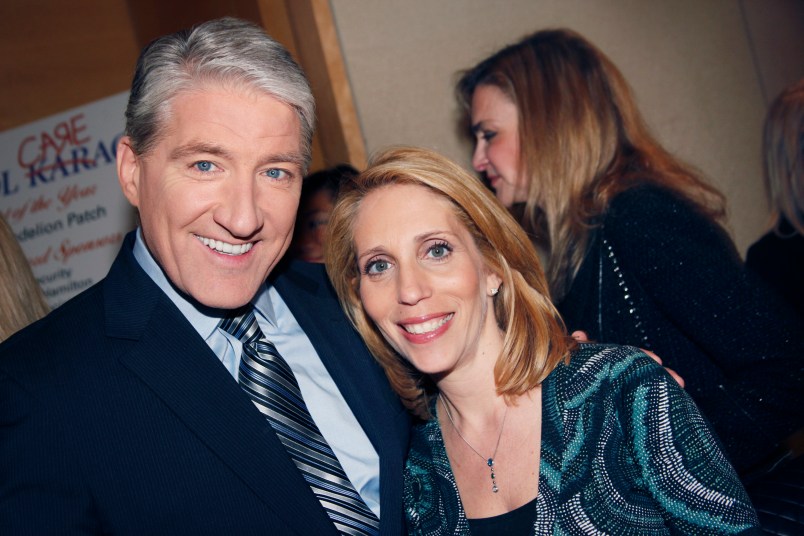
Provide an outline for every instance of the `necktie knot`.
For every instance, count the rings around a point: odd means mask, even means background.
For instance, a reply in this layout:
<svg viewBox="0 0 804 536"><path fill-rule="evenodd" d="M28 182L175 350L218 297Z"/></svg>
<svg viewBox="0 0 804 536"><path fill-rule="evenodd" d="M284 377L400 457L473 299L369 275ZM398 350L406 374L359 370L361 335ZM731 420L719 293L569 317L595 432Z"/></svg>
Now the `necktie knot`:
<svg viewBox="0 0 804 536"><path fill-rule="evenodd" d="M253 306L249 306L237 315L228 316L222 319L219 324L220 328L239 339L244 344L252 343L264 337L256 319L256 317Z"/></svg>

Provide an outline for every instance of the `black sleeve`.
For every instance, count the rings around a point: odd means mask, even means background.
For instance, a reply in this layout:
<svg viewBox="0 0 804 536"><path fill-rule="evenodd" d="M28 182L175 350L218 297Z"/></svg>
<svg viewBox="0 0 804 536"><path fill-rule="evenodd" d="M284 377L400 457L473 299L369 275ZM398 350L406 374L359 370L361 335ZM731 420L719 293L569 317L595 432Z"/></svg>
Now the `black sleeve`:
<svg viewBox="0 0 804 536"><path fill-rule="evenodd" d="M764 287L760 287L746 269L728 234L685 200L669 192L653 187L643 187L620 195L612 205L605 223L605 232L616 252L625 272L633 274L664 316L723 370L733 392L744 393L764 405L765 412L791 416L790 421L804 422L804 385L802 368L804 349L798 319L785 313ZM760 393L772 389L774 396L768 398Z"/></svg>

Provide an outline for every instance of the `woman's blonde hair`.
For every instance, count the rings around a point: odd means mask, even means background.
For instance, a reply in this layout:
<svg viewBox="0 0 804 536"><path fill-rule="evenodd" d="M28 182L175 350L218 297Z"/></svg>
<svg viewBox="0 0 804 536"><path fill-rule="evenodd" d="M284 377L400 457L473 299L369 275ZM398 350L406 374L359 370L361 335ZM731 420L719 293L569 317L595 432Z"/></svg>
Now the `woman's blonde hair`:
<svg viewBox="0 0 804 536"><path fill-rule="evenodd" d="M48 313L49 308L45 300L40 287L31 270L30 266L13 232L4 219L0 216L0 341L5 340L14 333Z"/></svg>
<svg viewBox="0 0 804 536"><path fill-rule="evenodd" d="M669 154L651 135L637 107L630 88L619 70L600 50L572 30L558 29L539 31L501 50L462 74L456 89L458 98L467 112L471 110L472 94L481 85L494 85L508 96L518 109L521 169L530 177L528 195L521 222L534 239L548 248L550 253L546 271L554 299L560 299L568 290L585 256L591 240L591 233L616 195L637 184L649 182L675 191L689 199L716 222L725 216L723 195L699 177L698 172Z"/></svg>
<svg viewBox="0 0 804 536"><path fill-rule="evenodd" d="M804 78L782 92L771 104L767 113L763 136L764 181L771 207L771 216L772 226L777 234L783 235L782 224L785 218L798 233L804 235Z"/></svg>
<svg viewBox="0 0 804 536"><path fill-rule="evenodd" d="M504 333L503 350L495 365L495 378L498 392L506 396L520 395L537 386L568 353L574 342L567 337L562 321L550 300L548 287L536 252L528 236L507 211L478 180L454 162L432 151L409 147L396 147L377 155L365 171L343 186L329 224L325 261L329 276L347 315L387 374L391 385L411 411L422 418L429 418L429 400L436 391L434 384L388 345L363 308L359 296L360 275L354 243L354 222L363 199L374 190L390 185L400 184L421 186L450 201L455 215L471 234L487 268L503 280L495 300L495 318Z"/></svg>

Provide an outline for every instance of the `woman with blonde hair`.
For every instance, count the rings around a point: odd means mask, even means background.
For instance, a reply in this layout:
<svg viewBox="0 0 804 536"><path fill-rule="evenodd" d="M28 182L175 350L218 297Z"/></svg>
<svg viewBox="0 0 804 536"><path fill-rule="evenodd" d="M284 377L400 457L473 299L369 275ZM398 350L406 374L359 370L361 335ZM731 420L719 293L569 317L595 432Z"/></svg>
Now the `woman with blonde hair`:
<svg viewBox="0 0 804 536"><path fill-rule="evenodd" d="M326 262L328 273L345 311L382 366L405 405L422 420L414 429L405 472L405 506L410 534L543 534L583 532L657 534L717 534L755 531L757 518L738 478L691 399L661 367L637 348L574 342L568 335L552 302L538 256L527 234L484 186L456 164L429 150L397 147L377 156L365 172L343 187L328 227Z"/></svg>
<svg viewBox="0 0 804 536"><path fill-rule="evenodd" d="M771 230L757 242L748 249L746 260L746 265L757 273L794 307L799 315L804 319L804 232L804 78L782 92L770 105L765 121L763 137L763 178L771 209Z"/></svg>
<svg viewBox="0 0 804 536"><path fill-rule="evenodd" d="M14 333L48 313L49 308L45 300L40 287L33 274L29 264L12 230L4 219L0 215L0 343Z"/></svg>
<svg viewBox="0 0 804 536"><path fill-rule="evenodd" d="M500 201L515 212L533 240L546 247L546 273L553 298L569 329L586 331L593 340L631 344L654 351L685 379L687 390L713 425L735 467L745 475L790 455L783 442L804 423L804 346L795 317L781 314L770 295L753 282L722 223L725 214L724 197L692 168L669 153L650 135L625 78L607 56L576 32L562 29L539 31L503 49L463 73L457 87L458 98L465 108L475 137L474 168L485 176Z"/></svg>

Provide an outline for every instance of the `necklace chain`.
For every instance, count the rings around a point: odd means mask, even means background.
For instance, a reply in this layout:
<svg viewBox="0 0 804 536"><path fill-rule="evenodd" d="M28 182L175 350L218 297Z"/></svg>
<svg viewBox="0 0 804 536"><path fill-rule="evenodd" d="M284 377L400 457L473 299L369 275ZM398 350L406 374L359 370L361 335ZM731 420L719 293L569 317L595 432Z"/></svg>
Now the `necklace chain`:
<svg viewBox="0 0 804 536"><path fill-rule="evenodd" d="M499 490L496 482L495 467L495 460L503 432L508 410L508 406L506 406L495 447L492 456L488 458L482 455L479 451L475 449L463 435L455 423L452 416L445 396L439 396L444 407L448 418L454 430L467 446L484 461L490 469L492 484L492 492L496 494Z"/></svg>

